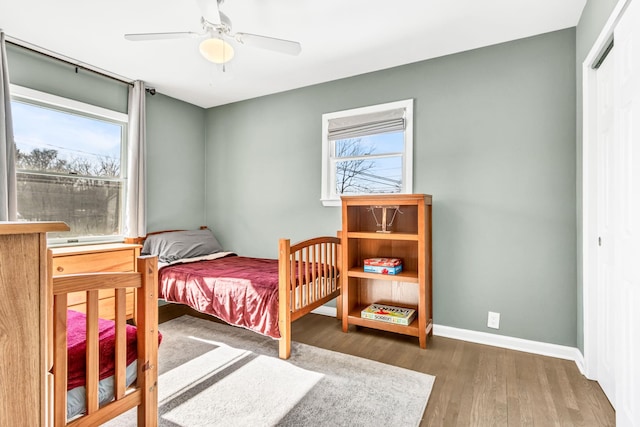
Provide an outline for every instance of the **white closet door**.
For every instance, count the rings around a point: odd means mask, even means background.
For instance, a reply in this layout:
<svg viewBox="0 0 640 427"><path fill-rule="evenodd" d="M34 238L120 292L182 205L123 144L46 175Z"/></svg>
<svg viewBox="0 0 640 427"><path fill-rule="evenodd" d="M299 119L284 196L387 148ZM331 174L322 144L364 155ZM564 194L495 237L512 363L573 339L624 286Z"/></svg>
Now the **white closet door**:
<svg viewBox="0 0 640 427"><path fill-rule="evenodd" d="M598 235L596 300L597 304L597 370L596 379L612 404L615 408L615 365L616 361L615 342L616 337L614 319L616 313L614 295L614 219L615 215L614 186L615 125L614 82L614 48L597 70L597 221Z"/></svg>
<svg viewBox="0 0 640 427"><path fill-rule="evenodd" d="M614 37L616 53L615 71L616 117L615 171L616 175L615 195L616 205L615 230L615 271L614 276L618 311L617 309L616 352L617 356L616 371L616 422L619 427L640 426L640 4L640 0L632 0L614 31Z"/></svg>

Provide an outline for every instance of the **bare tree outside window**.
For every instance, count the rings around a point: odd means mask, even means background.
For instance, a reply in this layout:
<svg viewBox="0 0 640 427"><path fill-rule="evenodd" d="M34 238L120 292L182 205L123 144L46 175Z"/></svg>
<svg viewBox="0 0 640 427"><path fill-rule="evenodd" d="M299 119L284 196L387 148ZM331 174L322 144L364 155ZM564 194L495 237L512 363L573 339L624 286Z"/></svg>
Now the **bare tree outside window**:
<svg viewBox="0 0 640 427"><path fill-rule="evenodd" d="M366 159L359 158L357 159L337 162L336 183L336 189L339 194L356 193L360 192L365 193L370 192L366 182L359 179L360 175L373 168L375 164L371 161ZM336 158L354 158L370 155L374 151L374 147L366 147L361 144L361 138L342 140L336 143Z"/></svg>
<svg viewBox="0 0 640 427"><path fill-rule="evenodd" d="M400 156L380 156L381 149L376 142L380 138L379 134L360 138L343 139L335 141L336 175L336 194L372 194L399 193L402 189L402 165ZM388 148L384 147L385 153Z"/></svg>
<svg viewBox="0 0 640 427"><path fill-rule="evenodd" d="M120 177L120 164L119 160L106 156L95 156L95 160L80 157L74 158L70 161L58 158L58 151L53 149L34 149L29 154L25 153L16 147L16 165L18 169L37 171L57 172L67 174L86 176L105 177Z"/></svg>
<svg viewBox="0 0 640 427"><path fill-rule="evenodd" d="M28 154L25 153L16 146L16 165L18 169L26 169L40 171L63 172L68 171L68 166L66 161L58 158L58 151L51 149L35 149Z"/></svg>

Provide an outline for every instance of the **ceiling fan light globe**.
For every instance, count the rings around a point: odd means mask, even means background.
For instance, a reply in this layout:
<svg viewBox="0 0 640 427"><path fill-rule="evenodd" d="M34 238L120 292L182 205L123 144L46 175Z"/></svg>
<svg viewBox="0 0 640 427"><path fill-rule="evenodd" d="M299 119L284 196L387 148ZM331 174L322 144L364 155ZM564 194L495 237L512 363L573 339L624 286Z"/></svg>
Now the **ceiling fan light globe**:
<svg viewBox="0 0 640 427"><path fill-rule="evenodd" d="M199 46L199 50L202 56L209 61L214 63L221 64L225 63L233 59L235 53L233 47L227 42L218 38L209 38L202 41Z"/></svg>

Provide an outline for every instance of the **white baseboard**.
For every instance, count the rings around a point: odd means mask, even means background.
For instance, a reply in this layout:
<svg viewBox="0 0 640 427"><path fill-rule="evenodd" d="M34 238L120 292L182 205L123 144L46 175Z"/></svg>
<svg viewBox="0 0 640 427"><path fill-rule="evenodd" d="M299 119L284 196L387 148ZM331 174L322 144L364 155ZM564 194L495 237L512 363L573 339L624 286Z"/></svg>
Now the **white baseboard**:
<svg viewBox="0 0 640 427"><path fill-rule="evenodd" d="M337 317L337 307L333 307L325 306L324 305L312 310L312 313L328 316L333 317Z"/></svg>
<svg viewBox="0 0 640 427"><path fill-rule="evenodd" d="M576 348L572 347L540 342L505 336L482 332L474 331L439 325L435 324L433 329L434 335L487 345L520 351L574 361L582 375L584 375L584 361L582 353Z"/></svg>
<svg viewBox="0 0 640 427"><path fill-rule="evenodd" d="M547 343L528 340L512 337L445 326L435 324L433 331L434 335L492 346L520 351L574 361L583 376L585 372L584 363L584 359L582 354L577 348ZM322 306L313 310L312 313L335 317L337 316L337 309L334 307Z"/></svg>
<svg viewBox="0 0 640 427"><path fill-rule="evenodd" d="M576 348L577 353L578 355L576 358L575 362L581 374L586 377L586 371L584 357L582 353ZM588 379L592 379L594 378L590 378Z"/></svg>

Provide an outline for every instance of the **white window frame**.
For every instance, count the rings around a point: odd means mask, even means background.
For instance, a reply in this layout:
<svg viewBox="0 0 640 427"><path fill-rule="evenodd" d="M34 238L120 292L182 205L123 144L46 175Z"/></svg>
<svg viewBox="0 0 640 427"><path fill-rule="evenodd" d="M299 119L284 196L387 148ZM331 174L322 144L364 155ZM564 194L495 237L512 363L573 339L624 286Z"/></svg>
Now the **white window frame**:
<svg viewBox="0 0 640 427"><path fill-rule="evenodd" d="M340 195L336 193L335 158L335 143L329 139L329 122L335 119L399 109L405 109L404 149L401 154L403 167L402 180L402 191L398 194L411 194L413 190L413 99L392 102L329 113L322 114L322 168L321 201L324 206L341 206L341 200Z"/></svg>
<svg viewBox="0 0 640 427"><path fill-rule="evenodd" d="M120 167L122 171L123 191L122 208L120 214L120 221L122 225L122 235L96 236L90 236L66 238L49 238L47 242L50 246L80 244L118 242L124 241L124 221L126 217L127 203L126 185L127 179L127 140L128 114L123 113L59 96L12 84L10 90L12 100L27 102L65 112L76 113L86 117L105 120L119 123L124 126L121 148Z"/></svg>

